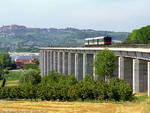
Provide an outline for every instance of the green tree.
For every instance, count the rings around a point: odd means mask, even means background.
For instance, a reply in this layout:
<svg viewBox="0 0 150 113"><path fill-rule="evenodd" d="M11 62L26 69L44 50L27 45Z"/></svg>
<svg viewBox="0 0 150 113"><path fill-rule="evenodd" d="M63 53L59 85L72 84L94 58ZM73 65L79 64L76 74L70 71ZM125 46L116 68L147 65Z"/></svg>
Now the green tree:
<svg viewBox="0 0 150 113"><path fill-rule="evenodd" d="M116 67L115 60L116 62L116 57L114 53L111 51L107 49L100 51L97 56L95 62L94 60L95 74L99 76L99 77L103 77L103 78L106 83L106 79L107 80L114 76L114 75L113 73Z"/></svg>
<svg viewBox="0 0 150 113"><path fill-rule="evenodd" d="M4 74L7 74L9 69L13 69L15 67L15 63L13 62L12 62L11 58L8 53L2 53L4 54L0 54L0 79L2 79Z"/></svg>
<svg viewBox="0 0 150 113"><path fill-rule="evenodd" d="M5 53L4 54L0 54L0 68L9 70L10 69L12 68L13 64L13 63L9 54Z"/></svg>
<svg viewBox="0 0 150 113"><path fill-rule="evenodd" d="M143 27L142 28L133 30L132 32L124 42L126 44L150 44L150 24L149 26Z"/></svg>

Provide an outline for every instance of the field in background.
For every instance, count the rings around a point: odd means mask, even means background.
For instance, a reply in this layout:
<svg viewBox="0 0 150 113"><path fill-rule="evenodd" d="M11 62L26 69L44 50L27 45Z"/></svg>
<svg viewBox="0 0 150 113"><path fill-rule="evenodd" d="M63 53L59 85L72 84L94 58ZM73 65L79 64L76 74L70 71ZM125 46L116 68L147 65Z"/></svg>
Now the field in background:
<svg viewBox="0 0 150 113"><path fill-rule="evenodd" d="M23 71L9 71L9 74L6 74L4 75L6 79L6 85L4 86L10 86L8 87L13 86L18 86L19 85L19 81L21 74L22 76ZM0 80L0 87L2 83L2 80Z"/></svg>

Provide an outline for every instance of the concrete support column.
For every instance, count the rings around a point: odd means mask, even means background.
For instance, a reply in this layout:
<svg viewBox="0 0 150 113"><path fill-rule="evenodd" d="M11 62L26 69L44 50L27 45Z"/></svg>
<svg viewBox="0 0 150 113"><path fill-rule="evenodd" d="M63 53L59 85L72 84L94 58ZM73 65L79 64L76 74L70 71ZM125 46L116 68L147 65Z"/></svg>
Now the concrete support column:
<svg viewBox="0 0 150 113"><path fill-rule="evenodd" d="M139 92L139 87L140 89L139 85L140 87L139 80L139 60L137 59L133 59L133 93L135 93Z"/></svg>
<svg viewBox="0 0 150 113"><path fill-rule="evenodd" d="M68 53L68 75L72 74L71 73L71 53Z"/></svg>
<svg viewBox="0 0 150 113"><path fill-rule="evenodd" d="M57 69L58 67L57 72L60 73L61 73L60 68L60 52L58 52L57 55Z"/></svg>
<svg viewBox="0 0 150 113"><path fill-rule="evenodd" d="M71 53L71 74L75 75L75 54L73 53Z"/></svg>
<svg viewBox="0 0 150 113"><path fill-rule="evenodd" d="M47 53L47 73L46 74L48 75L50 71L50 55L48 50Z"/></svg>
<svg viewBox="0 0 150 113"><path fill-rule="evenodd" d="M148 62L148 96L150 96L150 62Z"/></svg>
<svg viewBox="0 0 150 113"><path fill-rule="evenodd" d="M93 66L93 76L96 81L97 77L95 73L95 66ZM93 63L96 59L96 54L93 54Z"/></svg>
<svg viewBox="0 0 150 113"><path fill-rule="evenodd" d="M43 75L45 75L45 50L43 50Z"/></svg>
<svg viewBox="0 0 150 113"><path fill-rule="evenodd" d="M44 54L44 75L48 74L47 73L47 53L45 49Z"/></svg>
<svg viewBox="0 0 150 113"><path fill-rule="evenodd" d="M147 87L148 81L147 82L148 79L148 75L147 77L148 73L148 65L147 61L143 60L139 60L139 86L140 84L139 88L139 92L146 92L148 89L148 85Z"/></svg>
<svg viewBox="0 0 150 113"><path fill-rule="evenodd" d="M78 81L78 54L76 52L75 57L75 77Z"/></svg>
<svg viewBox="0 0 150 113"><path fill-rule="evenodd" d="M64 56L62 54L64 53L60 52L60 73L63 73L62 69L63 71L63 60L62 56Z"/></svg>
<svg viewBox="0 0 150 113"><path fill-rule="evenodd" d="M65 52L64 51L62 57L63 57L62 59L63 61L62 60L63 68L62 72L65 74Z"/></svg>
<svg viewBox="0 0 150 113"><path fill-rule="evenodd" d="M56 58L55 60L56 56L56 52L54 51L53 51L53 70L56 71Z"/></svg>
<svg viewBox="0 0 150 113"><path fill-rule="evenodd" d="M129 83L132 88L133 88L133 59L132 58L128 58L124 57L124 79L122 80L124 80L128 83Z"/></svg>
<svg viewBox="0 0 150 113"><path fill-rule="evenodd" d="M44 62L44 54L43 50L40 50L40 67L41 75L44 75L44 64L43 66Z"/></svg>
<svg viewBox="0 0 150 113"><path fill-rule="evenodd" d="M87 73L87 54L85 52L83 55L83 79L84 79Z"/></svg>
<svg viewBox="0 0 150 113"><path fill-rule="evenodd" d="M124 80L124 57L119 57L118 60L118 78Z"/></svg>
<svg viewBox="0 0 150 113"><path fill-rule="evenodd" d="M87 55L86 59L87 58L86 62L87 60L86 66L87 70L86 71L88 72L85 72L89 75L93 76L94 78L93 73L93 54L87 54Z"/></svg>
<svg viewBox="0 0 150 113"><path fill-rule="evenodd" d="M51 50L50 52L50 71L54 70L53 69L53 55Z"/></svg>

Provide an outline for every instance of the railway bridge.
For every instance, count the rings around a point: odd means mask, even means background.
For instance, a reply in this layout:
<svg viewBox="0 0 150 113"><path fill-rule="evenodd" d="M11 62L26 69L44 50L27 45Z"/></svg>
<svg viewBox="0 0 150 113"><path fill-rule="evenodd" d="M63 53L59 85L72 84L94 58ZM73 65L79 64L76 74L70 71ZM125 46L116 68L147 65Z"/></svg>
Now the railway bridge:
<svg viewBox="0 0 150 113"><path fill-rule="evenodd" d="M88 74L92 75L95 79L97 77L94 72L94 67L92 66L93 62L97 55L99 51L103 50L106 48L104 47L40 47L40 68L42 76L51 73L49 72L53 70L59 73L63 73L67 75L73 74L78 79L76 80L81 80ZM117 68L114 72L115 75L119 78L124 80L129 83L132 88L134 93L141 92L148 92L148 96L150 96L150 48L148 47L106 47L110 50L114 51L114 52L117 57L116 61L117 67Z"/></svg>

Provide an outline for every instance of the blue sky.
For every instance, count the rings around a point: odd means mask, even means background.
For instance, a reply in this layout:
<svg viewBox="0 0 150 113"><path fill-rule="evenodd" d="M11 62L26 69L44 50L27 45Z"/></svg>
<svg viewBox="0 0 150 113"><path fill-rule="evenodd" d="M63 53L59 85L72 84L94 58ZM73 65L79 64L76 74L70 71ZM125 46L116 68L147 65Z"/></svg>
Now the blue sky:
<svg viewBox="0 0 150 113"><path fill-rule="evenodd" d="M73 27L81 29L94 29L99 30L120 31L131 31L147 25L150 25L150 0L1 0L0 3L0 26L13 24L24 25L28 27L38 27L45 28L53 27L58 28Z"/></svg>

